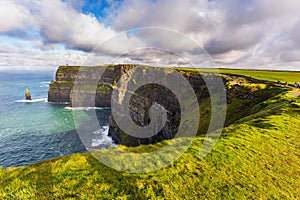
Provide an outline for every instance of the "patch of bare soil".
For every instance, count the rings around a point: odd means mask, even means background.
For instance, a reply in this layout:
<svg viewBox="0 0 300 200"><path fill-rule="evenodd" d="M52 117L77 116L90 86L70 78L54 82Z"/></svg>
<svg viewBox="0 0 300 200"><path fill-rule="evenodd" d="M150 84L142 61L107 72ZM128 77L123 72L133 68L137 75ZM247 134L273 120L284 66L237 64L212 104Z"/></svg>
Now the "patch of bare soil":
<svg viewBox="0 0 300 200"><path fill-rule="evenodd" d="M292 96L296 97L300 96L300 91L297 91L293 93Z"/></svg>

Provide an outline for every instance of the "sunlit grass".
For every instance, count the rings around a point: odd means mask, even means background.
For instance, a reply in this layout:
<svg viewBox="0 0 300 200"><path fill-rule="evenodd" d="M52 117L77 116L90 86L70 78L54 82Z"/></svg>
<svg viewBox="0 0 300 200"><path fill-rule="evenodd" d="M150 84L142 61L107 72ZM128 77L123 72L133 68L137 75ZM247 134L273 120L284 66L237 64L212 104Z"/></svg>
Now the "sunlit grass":
<svg viewBox="0 0 300 200"><path fill-rule="evenodd" d="M199 152L203 140L201 136L196 137L188 150L178 159L167 167L154 172L143 174L131 174L123 172L119 172L104 165L88 153L72 155L37 163L30 166L0 170L0 199L300 199L300 185L300 151L299 147L300 141L300 105L300 98L291 96L293 90L276 95L250 107L250 114L224 129L221 137L212 151L205 158L199 158ZM147 152L155 150L169 142L165 141L159 144L130 148L123 146L114 149L105 150L117 153L122 150L127 150L131 152ZM131 163L124 163L125 167Z"/></svg>
<svg viewBox="0 0 300 200"><path fill-rule="evenodd" d="M294 84L295 82L300 83L300 72L286 71L281 71L261 70L252 70L232 69L227 69L223 68L213 69L199 68L201 69L189 68L184 68L182 69L187 71L206 72L218 73L227 74L232 74L248 76L254 78L262 80L272 81L275 82L279 81L282 83L288 82L290 84Z"/></svg>

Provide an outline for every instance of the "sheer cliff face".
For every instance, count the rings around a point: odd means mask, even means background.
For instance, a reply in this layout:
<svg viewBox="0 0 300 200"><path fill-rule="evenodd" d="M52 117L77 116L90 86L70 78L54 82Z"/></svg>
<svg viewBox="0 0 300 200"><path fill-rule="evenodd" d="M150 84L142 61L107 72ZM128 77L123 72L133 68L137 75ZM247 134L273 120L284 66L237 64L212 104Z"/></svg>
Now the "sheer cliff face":
<svg viewBox="0 0 300 200"><path fill-rule="evenodd" d="M76 99L76 102L78 102L78 106L80 106L80 101L82 102L82 106L103 107L110 107L111 103L111 97L113 86L116 82L126 71L135 66L131 65L119 65L113 66L103 65L105 66L90 67L68 66L60 66L56 73L55 80L50 84L48 94L48 102L53 103L59 104L64 103L72 104L72 95L75 82L76 82L78 87L75 91L83 95L76 95L76 97L81 98L87 97L90 95L95 95L95 102L92 102L93 105L85 105L84 99ZM91 80L97 80L96 88L95 85L90 86L84 82ZM104 73L102 74L100 79L98 74L99 70L97 69L105 69ZM83 79L83 84L79 83ZM82 89L80 88L82 85Z"/></svg>
<svg viewBox="0 0 300 200"><path fill-rule="evenodd" d="M48 98L48 102L55 103L70 103L70 96L74 81L78 72L79 67L74 66L70 67L66 66L63 66L59 67L56 73L55 80L49 85Z"/></svg>
<svg viewBox="0 0 300 200"><path fill-rule="evenodd" d="M57 71L55 79L50 85L48 93L48 101L52 103L56 103L58 104L63 103L67 103L72 105L72 97L75 81L79 87L75 91L79 93L76 97L80 98L75 101L79 102L77 106L106 107L110 107L110 101L112 90L112 86L115 79L115 75L114 68L110 66L89 67L67 66L60 66ZM95 95L95 101L90 104L92 105L85 105L84 98L90 95ZM82 80L97 80L98 84L94 86L90 86L84 83L82 84L79 82ZM101 68L106 69L100 80L97 74L97 68ZM88 72L84 74L82 71Z"/></svg>
<svg viewBox="0 0 300 200"><path fill-rule="evenodd" d="M154 68L148 69L135 68L128 71L127 69L126 77L118 82L114 91L115 95L112 96L113 105L119 104L120 108L112 107L113 116L112 114L110 118L110 123L109 134L115 142L129 146L137 146L143 144L153 144L165 140L174 138L178 131L182 118L182 109L183 109L192 116L196 106L192 103L196 102L199 108L199 103L207 99L210 95L204 79L205 75L194 72L179 71L161 68ZM151 107L158 104L165 109L166 117L166 121L161 129L154 135L145 138L136 136L131 133L137 130L131 126L142 126L140 127L150 126L151 121L150 117L151 113ZM135 124L125 123L122 128L122 119L117 123L115 116L123 116L124 120L129 115L124 114L124 109L126 109L126 98L130 98L127 96L131 96L128 105L130 120ZM191 86L195 96L195 101L189 101L190 95L189 97L185 90L184 81ZM177 85L173 89L177 90L177 97L173 90L165 86L169 80L171 84ZM179 97L187 99L185 105L180 104ZM218 76L210 75L209 79L213 79L217 78L222 81L223 79ZM148 83L140 87L135 86L142 82L143 83ZM189 122L185 121L186 129L189 129ZM156 71L153 77L149 78L152 71ZM195 126L198 127L199 115ZM183 76L183 78L179 80L178 76ZM206 81L209 77L205 77ZM156 82L162 83L158 85ZM191 116L191 119L184 119L187 120L192 120ZM131 85L127 82L131 82Z"/></svg>

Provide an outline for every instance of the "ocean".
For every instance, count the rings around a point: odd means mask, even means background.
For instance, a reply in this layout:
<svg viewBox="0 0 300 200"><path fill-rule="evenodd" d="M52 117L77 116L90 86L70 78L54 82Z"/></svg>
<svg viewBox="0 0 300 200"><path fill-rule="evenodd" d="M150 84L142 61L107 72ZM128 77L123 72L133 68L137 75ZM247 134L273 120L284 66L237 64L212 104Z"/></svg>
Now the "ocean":
<svg viewBox="0 0 300 200"><path fill-rule="evenodd" d="M66 105L56 105L47 102L47 95L49 84L54 78L55 74L53 72L17 73L6 73L0 72L0 167L6 168L11 167L27 165L40 161L80 152L84 152L91 148L100 149L107 148L114 145L110 137L107 136L108 132L108 125L110 110L106 108L82 110L78 109L71 109ZM87 132L91 141L91 145L83 145L82 141L76 130L72 112L77 112L76 115L77 124L82 122L83 126L96 113L99 124L89 128L90 133ZM32 101L25 101L25 89L28 88L31 94Z"/></svg>

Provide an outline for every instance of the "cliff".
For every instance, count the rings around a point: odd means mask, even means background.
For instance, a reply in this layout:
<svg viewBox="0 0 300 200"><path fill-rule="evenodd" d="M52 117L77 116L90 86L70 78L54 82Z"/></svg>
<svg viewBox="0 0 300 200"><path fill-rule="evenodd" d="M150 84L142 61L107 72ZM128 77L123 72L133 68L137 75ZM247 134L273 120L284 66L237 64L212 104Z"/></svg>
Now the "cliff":
<svg viewBox="0 0 300 200"><path fill-rule="evenodd" d="M165 140L174 138L180 128L180 122L184 121L183 125L186 133L190 132L198 126L200 114L195 103L209 101L210 94L206 84L208 82L215 84L219 81L226 85L227 79L217 75L205 74L199 74L198 71L192 72L180 70L171 70L163 68L154 68L136 67L126 74L127 78L120 80L115 91L116 95L111 99L115 106L119 104L119 109L115 109L110 119L110 124L109 135L118 143L130 146L137 146L143 144L153 144ZM161 105L165 109L166 117L165 124L162 119L158 119L156 126L161 122L161 128L151 128L151 120L150 118L152 105ZM141 135L149 129L152 133L157 132L157 134L145 138L138 137L132 134L135 132ZM124 110L126 99L130 94L129 105L129 115L124 114ZM218 93L220 89L214 84L210 89L212 94ZM195 94L195 101L190 97L194 94L186 90L190 85L192 90ZM147 83L151 83L138 87L134 85L141 82ZM134 80L131 88L127 81ZM189 115L182 119L183 112ZM163 116L164 110L157 116L159 117ZM226 102L226 96L223 96L222 101ZM116 122L116 117L121 116L118 122ZM145 130L136 126L149 128ZM130 124L131 119L136 124ZM150 73L155 73L151 78ZM182 100L180 103L180 98L187 101ZM182 79L178 76L185 77ZM126 117L130 118L125 121ZM159 112L158 110L153 112ZM121 101L122 103L117 103Z"/></svg>
<svg viewBox="0 0 300 200"><path fill-rule="evenodd" d="M80 87L81 85L79 80L83 80L82 88L81 88L77 88L76 92L81 92L83 96L87 96L95 93L95 102L90 106L101 107L110 107L111 101L112 88L118 79L122 74L122 70L131 65L118 65L114 66L108 65L101 65L99 66L84 67L74 66L60 66L56 73L55 80L50 83L48 94L48 102L53 103L60 104L64 103L68 104L72 104L72 93L75 81L76 79L79 86ZM86 84L86 82L92 80L97 80L98 83L96 89L94 86ZM97 75L99 70L103 69L104 73L102 74L101 78ZM80 69L82 72L78 73Z"/></svg>
<svg viewBox="0 0 300 200"><path fill-rule="evenodd" d="M73 83L76 77L78 71L80 67L76 66L60 66L57 71L55 76L55 80L52 81L49 86L48 97L48 102L53 103L70 103L70 96L73 85Z"/></svg>
<svg viewBox="0 0 300 200"><path fill-rule="evenodd" d="M167 77L177 72L188 81L188 83L192 88L199 103L199 111L192 106L193 102L187 102L184 111L198 117L197 124L193 123L193 119L186 118L187 130L198 126L197 134L206 134L211 120L211 109L212 101L211 97L222 93L226 95L219 96L217 104L227 104L227 117L224 125L229 125L237 120L250 114L248 108L253 106L260 102L269 98L281 91L273 88L272 83L242 76L225 74L221 75L208 73L204 73L200 74L197 70L187 69L182 69L170 70L166 68L158 68L133 65L105 65L90 67L62 66L58 68L55 79L50 85L48 96L48 101L55 103L72 103L72 95L77 97L73 100L77 104L70 106L111 107L111 103L119 106L110 117L109 134L116 143L131 146L137 146L143 144L153 144L168 139L173 139L178 130L181 120L181 110L178 96L183 96L187 94L185 89L181 89L177 95L171 90L158 84L153 83L144 85L135 89L130 88L128 80L132 80L133 87L137 82L149 82L149 75L150 71L157 73L156 80L163 84L167 83ZM120 123L126 119L133 121L135 126L140 130L139 127L145 127L151 124L150 116L152 105L161 105L166 111L166 121L158 129L157 134L142 138L137 137L127 133L131 132L130 125L125 123L126 129L124 132L124 127L119 127ZM98 83L96 88L84 83L82 87L76 88L76 95L73 94L75 79L81 81L94 82ZM124 101L130 96L128 104L129 113L124 115L124 111L125 104L119 103ZM100 79L97 70L105 70ZM93 99L91 95L95 95L95 102L88 102L89 99ZM172 83L183 84L178 78ZM115 116L120 116L119 124L116 121ZM218 87L218 84L222 84L226 88ZM78 73L80 69L86 72ZM206 83L210 84L209 90ZM120 79L122 76L127 78ZM159 116L163 116L162 112ZM114 96L112 96L114 90Z"/></svg>

